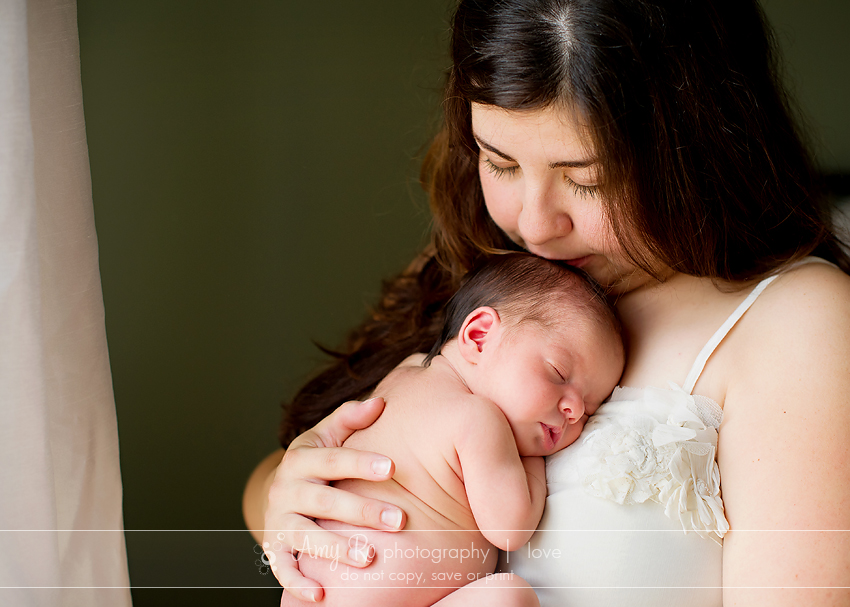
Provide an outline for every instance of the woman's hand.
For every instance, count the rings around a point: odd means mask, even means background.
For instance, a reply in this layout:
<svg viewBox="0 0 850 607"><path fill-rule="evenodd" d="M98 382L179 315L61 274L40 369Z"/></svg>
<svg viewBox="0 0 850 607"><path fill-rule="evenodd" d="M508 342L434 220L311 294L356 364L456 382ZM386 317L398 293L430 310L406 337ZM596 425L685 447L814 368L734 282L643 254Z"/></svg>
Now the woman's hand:
<svg viewBox="0 0 850 607"><path fill-rule="evenodd" d="M379 416L384 406L383 399L376 398L363 402L352 401L344 404L317 425L294 440L276 470L268 492L268 505L265 511L262 545L271 563L271 568L281 585L296 598L309 601L320 601L324 591L317 582L301 575L294 554L307 551L314 556L337 557L344 564L361 567L367 566L375 555L372 546L349 546L348 539L321 528L312 519L327 519L387 531L397 531L404 527L404 512L394 505L366 498L329 486L329 481L352 478L381 482L392 477L394 470L393 462L382 455L340 447L354 431L370 426Z"/></svg>

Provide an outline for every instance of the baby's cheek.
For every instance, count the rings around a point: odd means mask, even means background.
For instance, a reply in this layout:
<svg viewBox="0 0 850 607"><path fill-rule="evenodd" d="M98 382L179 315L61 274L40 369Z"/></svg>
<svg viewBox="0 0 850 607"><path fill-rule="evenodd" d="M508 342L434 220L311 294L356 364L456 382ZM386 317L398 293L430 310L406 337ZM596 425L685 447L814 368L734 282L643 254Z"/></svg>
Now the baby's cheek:
<svg viewBox="0 0 850 607"><path fill-rule="evenodd" d="M587 416L583 416L579 421L569 426L564 435L564 440L561 448L565 447L578 440L587 420Z"/></svg>

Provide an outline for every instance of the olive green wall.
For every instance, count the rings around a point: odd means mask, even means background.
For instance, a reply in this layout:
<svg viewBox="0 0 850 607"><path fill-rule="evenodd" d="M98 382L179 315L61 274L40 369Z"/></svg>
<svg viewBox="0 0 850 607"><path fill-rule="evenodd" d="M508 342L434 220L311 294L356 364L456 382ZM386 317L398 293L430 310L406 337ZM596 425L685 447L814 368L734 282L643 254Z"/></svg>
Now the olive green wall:
<svg viewBox="0 0 850 607"><path fill-rule="evenodd" d="M773 25L786 60L785 66L790 90L797 99L810 126L819 161L825 172L832 173L850 174L850 3L846 0L820 0L807 2L799 0L761 0Z"/></svg>
<svg viewBox="0 0 850 607"><path fill-rule="evenodd" d="M252 468L275 447L281 400L290 396L321 358L311 339L333 345L361 318L385 276L401 270L426 241L429 219L416 179L422 149L438 123L442 71L446 67L447 1L399 2L369 0L291 1L79 0L78 10L85 106L108 335L120 435L127 529L244 529L240 503L243 486ZM132 584L146 586L245 586L274 582L259 574L248 533L128 533L128 542ZM155 604L182 593L134 590L136 605Z"/></svg>
<svg viewBox="0 0 850 607"><path fill-rule="evenodd" d="M252 466L274 448L280 401L290 396L320 359L311 339L334 345L363 314L384 276L400 270L425 240L429 216L415 180L423 145L436 128L450 0L230 0L78 0L85 107L108 334L120 434L127 529L243 529L239 498ZM791 55L791 74L822 137L821 157L829 170L850 173L848 42L850 4L843 0L813 3L772 0L766 4ZM248 586L274 583L260 574L247 532L225 533L127 533L132 583L138 586ZM134 590L136 606L200 600L201 591ZM207 606L244 601L245 596L219 590L202 593ZM277 590L247 590L253 604L277 604Z"/></svg>

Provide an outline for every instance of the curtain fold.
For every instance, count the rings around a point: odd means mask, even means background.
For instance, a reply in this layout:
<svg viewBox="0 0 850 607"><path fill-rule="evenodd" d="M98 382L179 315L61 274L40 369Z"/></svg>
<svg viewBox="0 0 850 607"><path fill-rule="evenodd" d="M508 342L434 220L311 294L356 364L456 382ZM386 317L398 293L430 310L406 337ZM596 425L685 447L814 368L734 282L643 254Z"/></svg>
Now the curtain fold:
<svg viewBox="0 0 850 607"><path fill-rule="evenodd" d="M82 100L75 1L61 0L0 0L0 605L41 605L130 606L130 598L123 530L117 427L107 350Z"/></svg>

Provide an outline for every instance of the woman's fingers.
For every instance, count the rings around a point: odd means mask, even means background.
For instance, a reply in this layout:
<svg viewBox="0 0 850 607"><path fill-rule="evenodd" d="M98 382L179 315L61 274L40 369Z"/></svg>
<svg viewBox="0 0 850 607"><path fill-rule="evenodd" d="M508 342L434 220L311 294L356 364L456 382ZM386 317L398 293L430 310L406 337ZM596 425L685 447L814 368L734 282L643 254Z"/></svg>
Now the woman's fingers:
<svg viewBox="0 0 850 607"><path fill-rule="evenodd" d="M297 578L292 578L290 583L279 580L285 592L288 592L300 600L310 602L315 602L320 601L323 597L323 588L313 581L303 577L299 573Z"/></svg>
<svg viewBox="0 0 850 607"><path fill-rule="evenodd" d="M331 560L357 567L364 567L369 565L375 557L375 549L361 534L346 538L322 528L309 519L296 515L289 515L282 518L280 528L267 527L264 533L262 545L270 568L282 586L295 597L307 601L320 601L323 595L323 589L317 582L302 575L298 565L298 559L303 555Z"/></svg>
<svg viewBox="0 0 850 607"><path fill-rule="evenodd" d="M295 478L306 479L315 479L319 481L329 481L353 478L375 481L389 480L394 472L393 462L385 456L379 454L338 447L332 448L324 448L290 447L285 453L275 481L279 478L285 479L294 477L288 471L297 471Z"/></svg>
<svg viewBox="0 0 850 607"><path fill-rule="evenodd" d="M267 559L272 563L272 571L283 588L298 600L312 602L320 601L323 597L323 588L316 582L303 576L298 569L297 560L287 553L281 557L276 554L267 553Z"/></svg>
<svg viewBox="0 0 850 607"><path fill-rule="evenodd" d="M403 528L405 518L401 509L394 505L365 497L329 486L315 483L292 483L288 485L273 485L270 494L271 501L277 499L298 505L295 511L307 513L310 517L337 521L360 527L364 527L387 531L397 531ZM288 515L284 515L280 518L275 517L270 510L265 517L265 530L276 529L284 532L289 527L291 531L300 532L306 530L313 531L318 528L311 520L297 515L290 520ZM281 490L280 498L276 493ZM310 542L315 544L311 535ZM296 521L294 528L292 521Z"/></svg>
<svg viewBox="0 0 850 607"><path fill-rule="evenodd" d="M300 521L294 521L288 530L268 530L265 536L270 539L264 542L264 550L271 550L274 554L275 563L292 564L287 561L292 559L291 554L309 556L338 562L355 567L365 567L371 563L375 555L375 548L367 542L364 535L356 534L348 538L340 536L333 532L314 526L303 525ZM266 542L270 547L265 547Z"/></svg>
<svg viewBox="0 0 850 607"><path fill-rule="evenodd" d="M330 447L341 446L346 439L357 430L368 427L377 420L384 408L384 402L382 398L373 398L366 401L350 401L343 404L327 417L317 424L314 428L295 439L290 447L308 446L323 447Z"/></svg>
<svg viewBox="0 0 850 607"><path fill-rule="evenodd" d="M323 590L320 584L302 575L298 566L298 545L303 545L308 527L314 529L322 530L315 523L296 515L282 518L289 523L281 525L290 529L275 529L267 527L264 531L262 546L268 563L271 570L284 589L298 599L304 601L315 602L321 600L323 596Z"/></svg>
<svg viewBox="0 0 850 607"><path fill-rule="evenodd" d="M361 534L349 539L319 526L311 519L322 519L386 531L396 531L404 528L405 518L403 511L394 505L370 499L330 486L329 481L345 479L363 479L371 481L383 481L392 477L395 467L390 459L382 455L340 447L351 434L374 423L384 409L384 400L377 398L362 402L352 401L344 404L328 417L293 441L276 470L269 491L269 504L265 513L263 547L276 578L291 595L301 600L320 601L324 594L320 584L302 574L298 566L297 555L305 553L315 557L329 559L357 567L367 566L375 556L375 550Z"/></svg>

